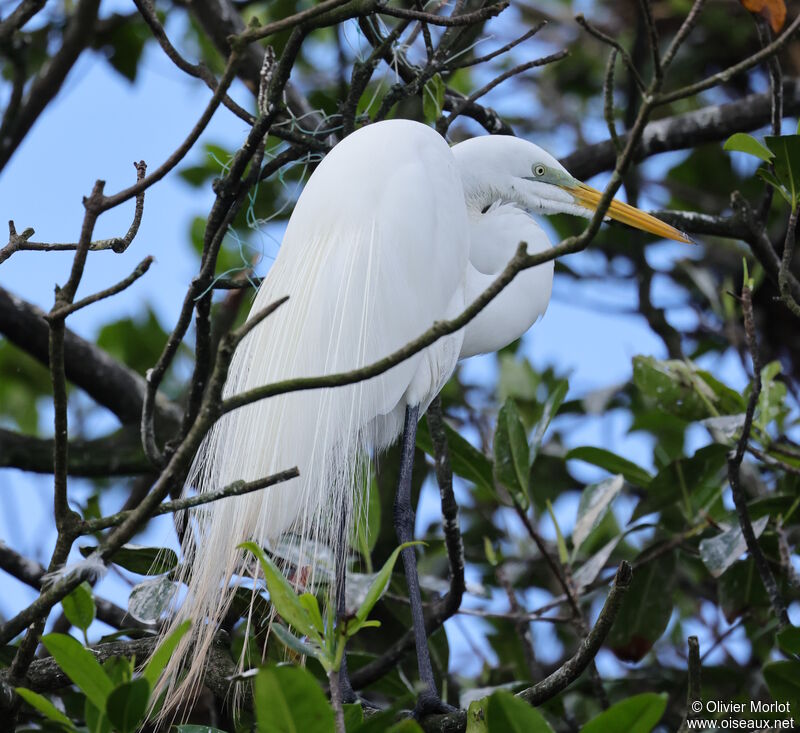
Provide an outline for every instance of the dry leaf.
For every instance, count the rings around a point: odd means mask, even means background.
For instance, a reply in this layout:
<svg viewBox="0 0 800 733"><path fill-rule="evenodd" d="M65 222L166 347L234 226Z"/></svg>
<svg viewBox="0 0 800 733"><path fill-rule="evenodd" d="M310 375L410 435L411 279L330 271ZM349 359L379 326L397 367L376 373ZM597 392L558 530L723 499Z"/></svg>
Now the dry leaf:
<svg viewBox="0 0 800 733"><path fill-rule="evenodd" d="M743 6L752 13L759 13L768 21L772 29L776 34L780 32L784 26L787 12L784 0L740 0Z"/></svg>

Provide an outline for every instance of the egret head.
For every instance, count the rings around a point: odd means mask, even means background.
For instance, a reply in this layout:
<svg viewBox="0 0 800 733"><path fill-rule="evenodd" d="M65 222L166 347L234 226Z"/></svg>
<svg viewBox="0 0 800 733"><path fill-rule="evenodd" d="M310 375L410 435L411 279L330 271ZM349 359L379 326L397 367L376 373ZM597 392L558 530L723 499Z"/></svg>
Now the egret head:
<svg viewBox="0 0 800 733"><path fill-rule="evenodd" d="M480 136L457 144L452 149L458 163L468 203L472 207L481 210L498 201L513 203L532 213L546 214L567 213L585 217L592 216L602 196L601 192L577 180L551 155L533 143L511 136ZM606 215L610 218L662 237L684 242L691 241L686 235L656 218L616 199L611 202Z"/></svg>

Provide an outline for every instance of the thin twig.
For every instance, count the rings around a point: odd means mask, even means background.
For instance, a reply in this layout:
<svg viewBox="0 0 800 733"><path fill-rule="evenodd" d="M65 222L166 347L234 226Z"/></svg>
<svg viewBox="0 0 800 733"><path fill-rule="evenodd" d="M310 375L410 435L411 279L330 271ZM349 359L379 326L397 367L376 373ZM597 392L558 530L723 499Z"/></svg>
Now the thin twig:
<svg viewBox="0 0 800 733"><path fill-rule="evenodd" d="M725 83L735 76L758 65L780 51L788 42L800 26L800 15L798 15L785 31L771 43L741 62L712 75L701 81L670 92L659 94L653 102L658 106L696 95L721 83Z"/></svg>
<svg viewBox="0 0 800 733"><path fill-rule="evenodd" d="M796 317L800 318L800 306L793 296L790 284L791 265L796 241L796 231L798 216L800 213L800 205L795 205L790 215L780 263L780 268L778 272L778 283L780 292L781 300Z"/></svg>
<svg viewBox="0 0 800 733"><path fill-rule="evenodd" d="M421 21L433 25L446 27L469 26L498 15L509 6L510 0L502 0L501 2L487 6L478 10L457 15L442 16L414 10L383 5L378 8L377 12L384 15L388 15L399 18Z"/></svg>
<svg viewBox="0 0 800 733"><path fill-rule="evenodd" d="M586 636L589 632L581 609L577 593L560 562L554 557L547 547L543 538L533 525L523 507L514 498L514 507L528 534L533 541L546 563L554 574L566 597L572 612L573 626L580 636ZM601 678L593 659L588 664L595 694L604 709L609 708L609 700L603 687Z"/></svg>
<svg viewBox="0 0 800 733"><path fill-rule="evenodd" d="M291 29L303 24L316 17L341 6L348 4L351 0L326 0L312 7L290 16L259 27L249 29L230 40L246 44L265 38L276 33Z"/></svg>
<svg viewBox="0 0 800 733"><path fill-rule="evenodd" d="M690 636L688 639L688 674L686 712L681 726L678 733L684 733L690 729L687 721L698 719L701 713L694 709L696 702L702 702L701 673L702 669L701 664L699 641L697 636Z"/></svg>
<svg viewBox="0 0 800 733"><path fill-rule="evenodd" d="M800 468L765 454L761 451L753 446L748 444L747 451L757 458L770 468L781 470L796 476L800 476Z"/></svg>
<svg viewBox="0 0 800 733"><path fill-rule="evenodd" d="M516 695L533 706L541 705L565 689L582 674L590 662L593 661L612 626L623 599L630 585L632 577L631 565L623 561L618 568L611 590L593 628L582 642L575 654L547 678ZM466 711L460 711L444 715L430 716L423 719L422 724L426 733L462 733L466 728Z"/></svg>
<svg viewBox="0 0 800 733"><path fill-rule="evenodd" d="M127 288L146 273L154 260L153 256L149 256L140 262L132 273L121 281L110 287L87 297L74 303L65 305L55 310L51 311L48 315L48 319L62 319L82 308L117 294Z"/></svg>
<svg viewBox="0 0 800 733"><path fill-rule="evenodd" d="M691 9L669 46L663 57L661 64L663 71L666 72L673 60L678 50L685 40L695 25L699 17L706 0L695 0Z"/></svg>
<svg viewBox="0 0 800 733"><path fill-rule="evenodd" d="M441 119L437 125L437 129L443 136L451 124L464 110L490 91L508 79L534 68L556 62L568 56L568 50L562 50L549 55L529 62L518 65L497 76L485 85L474 92L452 108L449 117Z"/></svg>
<svg viewBox="0 0 800 733"><path fill-rule="evenodd" d="M165 161L151 174L138 180L135 184L111 196L105 196L99 206L100 212L107 211L138 195L163 178L178 165L193 146L207 126L220 104L230 85L234 80L239 58L234 50L229 58L223 75L211 99L202 114L185 139Z"/></svg>
<svg viewBox="0 0 800 733"><path fill-rule="evenodd" d="M296 467L253 481L235 481L220 489L162 503L152 513L152 517L178 512L231 497L239 496L273 486L295 478L301 475ZM112 515L95 519L83 521L80 526L80 534L91 534L120 524L128 518L134 510L123 510Z"/></svg>
<svg viewBox="0 0 800 733"><path fill-rule="evenodd" d="M609 133L609 135L618 153L621 149L621 143L617 131L614 110L615 67L617 58L619 51L612 47L607 63L603 86L604 108L604 115Z"/></svg>
<svg viewBox="0 0 800 733"><path fill-rule="evenodd" d="M659 37L652 11L650 0L639 0L641 11L648 33L648 39L653 67L653 71L654 77L659 84L663 81L663 71L659 49Z"/></svg>
<svg viewBox="0 0 800 733"><path fill-rule="evenodd" d="M746 283L742 289L741 301L748 347L753 363L753 378L741 433L735 449L728 458L728 476L734 502L743 536L750 554L769 597L778 622L781 627L788 625L789 621L785 603L771 569L754 533L745 496L740 483L740 468L749 439L754 415L762 385L761 378L761 367L754 321L752 301L752 292Z"/></svg>
<svg viewBox="0 0 800 733"><path fill-rule="evenodd" d="M485 63L497 57L506 53L535 35L547 25L547 20L542 20L534 25L531 29L524 34L501 47L485 55L466 60L459 63L447 63L446 68L451 71L463 68L466 68Z"/></svg>
<svg viewBox="0 0 800 733"><path fill-rule="evenodd" d="M576 22L584 28L588 33L604 43L617 50L626 65L640 92L645 92L646 86L634 64L632 59L626 49L617 41L590 23L582 13L575 16Z"/></svg>
<svg viewBox="0 0 800 733"><path fill-rule="evenodd" d="M190 76L202 80L213 93L218 88L218 83L214 74L203 63L193 64L186 60L175 48L170 41L162 25L159 21L150 0L133 0L137 8L167 57L181 70ZM253 124L255 117L229 97L226 93L222 98L222 103L239 118L249 124Z"/></svg>

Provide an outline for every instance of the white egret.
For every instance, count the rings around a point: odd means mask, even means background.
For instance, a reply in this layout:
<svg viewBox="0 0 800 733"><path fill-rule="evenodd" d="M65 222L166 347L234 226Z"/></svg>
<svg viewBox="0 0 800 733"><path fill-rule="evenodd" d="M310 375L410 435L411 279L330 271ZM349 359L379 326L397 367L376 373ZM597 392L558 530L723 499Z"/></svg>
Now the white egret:
<svg viewBox="0 0 800 733"><path fill-rule="evenodd" d="M338 144L318 166L296 204L277 257L255 298L252 314L285 294L290 300L249 335L234 355L226 388L226 396L285 378L341 372L367 365L405 345L440 320L457 316L504 268L522 241L530 254L550 248L548 237L528 214L567 213L590 216L601 194L576 180L548 153L525 140L504 136L477 137L450 148L435 131L417 122L395 120L365 126ZM394 512L399 541L412 540L411 471L417 421L454 371L458 358L499 349L519 337L545 312L551 293L553 262L521 272L465 329L443 338L383 374L355 385L276 396L226 414L212 429L195 460L187 485L203 493L239 479L251 480L297 465L301 476L270 489L209 504L195 510L184 548L188 594L172 620L172 628L189 617L194 622L167 669L168 705L194 689L201 681L204 657L232 599L231 580L242 570L239 543L252 539L267 546L281 538L293 543L295 567L309 567L308 585L315 584L315 552L327 545L335 558L343 557L353 525L362 519L362 502L354 488L369 459L402 436L401 474ZM426 645L414 549L403 552L417 644L423 706L436 707L439 701ZM607 215L664 237L688 241L679 231L634 208L615 200ZM175 683L183 666L189 672L180 684ZM343 601L343 581L336 590Z"/></svg>

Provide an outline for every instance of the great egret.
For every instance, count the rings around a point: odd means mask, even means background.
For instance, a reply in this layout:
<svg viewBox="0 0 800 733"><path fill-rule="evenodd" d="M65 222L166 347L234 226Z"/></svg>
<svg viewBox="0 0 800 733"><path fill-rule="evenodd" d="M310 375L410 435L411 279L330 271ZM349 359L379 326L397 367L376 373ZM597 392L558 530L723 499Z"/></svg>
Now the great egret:
<svg viewBox="0 0 800 733"><path fill-rule="evenodd" d="M439 320L456 316L496 277L524 241L530 254L549 248L547 236L528 214L591 214L601 194L574 179L554 157L528 141L506 136L477 137L450 148L435 131L417 122L394 120L365 126L336 145L311 176L290 218L279 254L256 295L252 314L285 294L290 300L249 335L234 355L226 388L226 396L289 377L341 372L367 365L405 345ZM210 432L196 458L187 485L202 493L239 479L250 480L296 465L301 476L266 491L227 499L197 508L184 544L187 596L173 617L171 628L193 618L192 632L183 638L166 671L167 707L197 687L202 677L203 663L216 628L232 603L231 579L242 571L242 552L236 546L250 538L264 545L289 539L296 567L309 567L308 586L315 586L319 547L329 547L334 558L343 557L354 524L362 519L363 504L354 487L370 456L386 448L402 433L402 467L394 512L399 541L412 540L414 515L410 499L410 482L417 421L451 375L459 358L499 349L522 335L545 311L551 294L553 262L521 272L464 330L441 339L378 377L350 386L280 395L226 414ZM423 706L436 707L439 701L427 649L414 550L408 547L403 554L416 637ZM688 241L679 231L634 208L615 200L607 215L663 237ZM180 684L175 681L184 665L189 671Z"/></svg>

